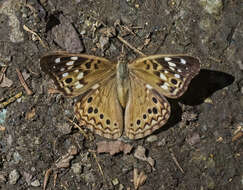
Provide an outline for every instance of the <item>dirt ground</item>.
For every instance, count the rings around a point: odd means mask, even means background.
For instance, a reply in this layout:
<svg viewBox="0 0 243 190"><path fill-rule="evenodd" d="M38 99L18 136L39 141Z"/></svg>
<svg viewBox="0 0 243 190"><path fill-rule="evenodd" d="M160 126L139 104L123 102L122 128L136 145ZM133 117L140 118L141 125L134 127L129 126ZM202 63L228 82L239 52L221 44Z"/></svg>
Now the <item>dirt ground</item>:
<svg viewBox="0 0 243 190"><path fill-rule="evenodd" d="M57 0L2 0L0 4L0 106L0 189L43 189L46 185L46 189L117 190L134 190L134 180L137 184L143 176L134 177L134 170L147 176L145 183L139 183L139 190L238 190L243 189L243 137L243 6L242 1L230 0L183 0ZM201 58L201 71L192 81L188 90L182 97L176 100L169 100L172 107L172 114L170 120L162 129L143 139L124 143L133 147L130 153L119 152L113 155L97 152L97 143L101 141L110 141L91 133L83 127L86 136L75 127L67 118L74 122L73 107L78 98L67 98L50 90L54 87L51 79L40 68L40 58L47 53L56 50L64 50L102 56L114 61L124 48L129 60L141 56L126 46L126 42L147 55L175 53L185 53ZM26 91L19 79L16 69L20 71L30 90ZM137 156L138 149L145 149L145 155ZM120 41L119 35L125 42Z"/></svg>

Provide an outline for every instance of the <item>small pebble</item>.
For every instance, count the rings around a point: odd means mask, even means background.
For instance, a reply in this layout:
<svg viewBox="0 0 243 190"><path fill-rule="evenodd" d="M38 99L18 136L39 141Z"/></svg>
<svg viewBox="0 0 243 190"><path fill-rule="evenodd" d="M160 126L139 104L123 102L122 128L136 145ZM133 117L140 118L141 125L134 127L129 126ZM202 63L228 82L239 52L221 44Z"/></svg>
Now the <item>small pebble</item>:
<svg viewBox="0 0 243 190"><path fill-rule="evenodd" d="M154 142L158 140L158 137L156 135L152 135L148 137L147 137L146 141L147 139L147 142Z"/></svg>
<svg viewBox="0 0 243 190"><path fill-rule="evenodd" d="M199 2L206 12L210 14L214 14L218 15L222 9L223 7L223 1L221 0L200 0Z"/></svg>
<svg viewBox="0 0 243 190"><path fill-rule="evenodd" d="M35 187L39 187L40 185L40 183L38 179L34 180L32 183L31 181L31 186Z"/></svg>
<svg viewBox="0 0 243 190"><path fill-rule="evenodd" d="M21 161L23 160L21 155L17 152L14 152L13 157L15 163L17 164Z"/></svg>
<svg viewBox="0 0 243 190"><path fill-rule="evenodd" d="M124 190L124 185L122 184L119 185L119 190Z"/></svg>
<svg viewBox="0 0 243 190"><path fill-rule="evenodd" d="M158 142L158 146L165 146L166 142L165 138L162 139L162 140Z"/></svg>
<svg viewBox="0 0 243 190"><path fill-rule="evenodd" d="M16 170L12 170L9 175L9 183L12 184L16 184L16 183L20 177L20 176L19 172L15 169Z"/></svg>
<svg viewBox="0 0 243 190"><path fill-rule="evenodd" d="M119 184L119 182L118 178L116 178L112 180L112 183L114 186Z"/></svg>
<svg viewBox="0 0 243 190"><path fill-rule="evenodd" d="M107 49L109 46L109 38L105 36L101 36L99 40L100 46L103 51Z"/></svg>
<svg viewBox="0 0 243 190"><path fill-rule="evenodd" d="M77 174L81 174L82 170L82 165L79 163L75 163L71 165L73 166L71 167L74 173Z"/></svg>

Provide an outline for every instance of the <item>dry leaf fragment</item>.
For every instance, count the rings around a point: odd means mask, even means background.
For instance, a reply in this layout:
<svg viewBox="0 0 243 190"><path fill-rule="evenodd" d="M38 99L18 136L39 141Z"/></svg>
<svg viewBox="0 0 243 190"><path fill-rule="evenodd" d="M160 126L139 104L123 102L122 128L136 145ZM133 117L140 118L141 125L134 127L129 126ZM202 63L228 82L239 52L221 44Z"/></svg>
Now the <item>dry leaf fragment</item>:
<svg viewBox="0 0 243 190"><path fill-rule="evenodd" d="M69 149L67 154L61 157L61 159L55 164L57 168L65 168L69 167L70 163L70 160L74 158L74 155L78 154L77 153L77 147L75 146L71 146Z"/></svg>
<svg viewBox="0 0 243 190"><path fill-rule="evenodd" d="M11 87L13 83L13 81L9 79L5 76L5 73L2 78L2 80L0 84L0 87Z"/></svg>
<svg viewBox="0 0 243 190"><path fill-rule="evenodd" d="M27 112L26 116L25 117L26 120L31 120L33 117L34 119L34 117L36 113L36 109L34 108L32 108L31 111Z"/></svg>
<svg viewBox="0 0 243 190"><path fill-rule="evenodd" d="M49 168L45 173L43 185L43 190L45 190L50 176L53 171L55 172L54 175L54 186L56 182L57 173L56 170L62 168L66 168L70 166L70 160L74 158L74 154L75 156L78 152L77 147L75 146L71 146L68 151L68 153L63 156L55 163L53 167Z"/></svg>
<svg viewBox="0 0 243 190"><path fill-rule="evenodd" d="M111 141L109 142L105 141L101 141L97 143L97 152L100 153L110 153L110 155L113 155L120 152L124 152L126 154L130 153L133 147L133 146L130 145L118 140L119 141Z"/></svg>
<svg viewBox="0 0 243 190"><path fill-rule="evenodd" d="M133 181L135 190L136 190L145 183L145 182L147 178L147 174L146 176L143 170L139 175L138 172L137 168L134 168L134 174Z"/></svg>
<svg viewBox="0 0 243 190"><path fill-rule="evenodd" d="M150 157L146 157L145 153L146 151L146 149L144 147L140 146L138 146L134 154L134 157L140 160L142 160L148 162L152 167L154 169L155 162L154 159L153 159Z"/></svg>

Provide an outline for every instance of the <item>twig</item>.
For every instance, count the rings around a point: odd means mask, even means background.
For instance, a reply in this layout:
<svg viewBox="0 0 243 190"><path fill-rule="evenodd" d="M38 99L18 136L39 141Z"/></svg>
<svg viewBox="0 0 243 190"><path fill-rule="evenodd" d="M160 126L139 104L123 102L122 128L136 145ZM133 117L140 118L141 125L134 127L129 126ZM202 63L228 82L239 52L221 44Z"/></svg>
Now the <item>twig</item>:
<svg viewBox="0 0 243 190"><path fill-rule="evenodd" d="M118 35L117 34L117 38L123 43L131 49L136 53L140 54L142 56L147 56L145 54L140 51L136 48L134 47L124 39L120 36Z"/></svg>
<svg viewBox="0 0 243 190"><path fill-rule="evenodd" d="M88 136L80 126L67 117L66 118L67 120L74 125L76 126L74 127L77 127L86 139L89 139Z"/></svg>
<svg viewBox="0 0 243 190"><path fill-rule="evenodd" d="M24 88L27 94L28 95L32 95L33 93L31 89L29 88L24 79L22 74L21 73L17 67L16 70L16 71L21 84Z"/></svg>
<svg viewBox="0 0 243 190"><path fill-rule="evenodd" d="M7 67L2 67L0 74L0 83L1 83L5 73L7 69Z"/></svg>
<svg viewBox="0 0 243 190"><path fill-rule="evenodd" d="M30 29L25 25L23 25L23 29L26 31L31 33L37 37L41 44L44 48L48 48L47 47L42 40L38 34Z"/></svg>
<svg viewBox="0 0 243 190"><path fill-rule="evenodd" d="M232 143L233 142L237 140L243 136L243 131L240 131L234 135L232 139Z"/></svg>
<svg viewBox="0 0 243 190"><path fill-rule="evenodd" d="M136 48L131 45L131 44L121 37L122 36L117 35L116 37L123 43L131 49L136 53L141 55L142 56L147 56L145 54L140 51ZM100 22L103 26L107 27L107 25L102 21L90 15L92 18Z"/></svg>
<svg viewBox="0 0 243 190"><path fill-rule="evenodd" d="M169 150L173 160L177 166L184 175L185 172L184 171L177 160L174 154L170 148Z"/></svg>
<svg viewBox="0 0 243 190"><path fill-rule="evenodd" d="M0 108L4 108L5 107L9 104L13 102L17 99L21 97L22 96L22 92L17 93L15 96L14 96L8 99L7 101L0 103Z"/></svg>
<svg viewBox="0 0 243 190"><path fill-rule="evenodd" d="M50 168L45 172L43 186L43 190L45 190L50 176L53 171L53 168Z"/></svg>
<svg viewBox="0 0 243 190"><path fill-rule="evenodd" d="M98 166L100 172L104 179L104 173L102 169L102 168L99 163L96 155L95 152L92 152L93 155Z"/></svg>

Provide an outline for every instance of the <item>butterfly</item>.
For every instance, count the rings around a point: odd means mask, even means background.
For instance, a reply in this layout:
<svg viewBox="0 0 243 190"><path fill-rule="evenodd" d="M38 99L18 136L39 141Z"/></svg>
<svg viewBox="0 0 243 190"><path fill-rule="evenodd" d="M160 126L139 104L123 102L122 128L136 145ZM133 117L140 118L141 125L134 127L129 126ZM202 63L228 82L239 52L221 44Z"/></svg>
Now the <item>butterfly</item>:
<svg viewBox="0 0 243 190"><path fill-rule="evenodd" d="M41 58L40 63L41 69L53 79L57 87L66 97L73 97L82 95L75 105L74 110L77 119L81 125L85 126L95 133L101 136L112 139L116 139L124 135L130 139L137 139L145 137L149 135L164 125L168 120L170 116L171 110L170 104L165 97L172 98L178 98L186 91L192 78L198 74L200 69L200 60L192 56L171 54L165 55L161 54L142 57L129 62L122 56L119 57L117 63L113 62L102 57L84 54L74 54L66 52L54 52Z"/></svg>

